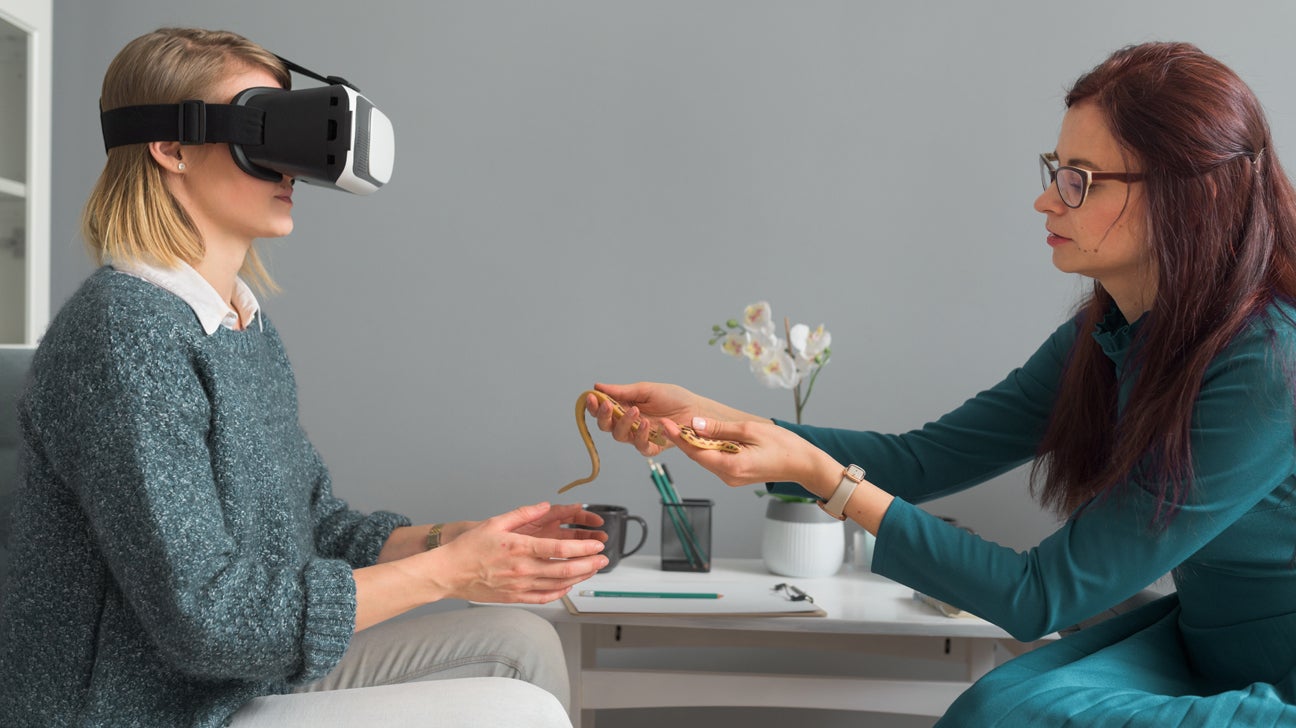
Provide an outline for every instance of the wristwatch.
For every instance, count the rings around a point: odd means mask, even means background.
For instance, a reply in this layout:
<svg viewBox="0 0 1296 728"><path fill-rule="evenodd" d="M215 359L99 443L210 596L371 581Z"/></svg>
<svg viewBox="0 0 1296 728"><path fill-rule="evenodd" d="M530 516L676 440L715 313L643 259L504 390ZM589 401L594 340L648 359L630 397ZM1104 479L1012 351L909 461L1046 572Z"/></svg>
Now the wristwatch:
<svg viewBox="0 0 1296 728"><path fill-rule="evenodd" d="M432 550L439 547L441 543L442 530L444 525L439 523L432 525L427 534L426 541L426 546L427 550Z"/></svg>
<svg viewBox="0 0 1296 728"><path fill-rule="evenodd" d="M860 466L852 464L845 469L838 485L832 495L826 502L820 501L819 506L827 513L837 519L844 521L846 517L844 512L847 504L856 489L865 477L865 472Z"/></svg>

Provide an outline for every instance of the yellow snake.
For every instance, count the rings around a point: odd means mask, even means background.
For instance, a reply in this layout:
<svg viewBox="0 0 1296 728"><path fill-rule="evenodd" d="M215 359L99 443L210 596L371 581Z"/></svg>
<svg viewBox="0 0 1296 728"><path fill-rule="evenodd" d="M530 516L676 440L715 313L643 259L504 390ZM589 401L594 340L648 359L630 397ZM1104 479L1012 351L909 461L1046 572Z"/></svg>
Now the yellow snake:
<svg viewBox="0 0 1296 728"><path fill-rule="evenodd" d="M614 419L619 420L627 413L620 404L606 394L595 390L586 390L580 394L576 402L575 415L578 427L591 460L592 472L588 477L575 480L561 488L558 492L562 493L579 485L591 482L599 476L600 462L596 447L590 435L585 418L587 396L592 394L600 400L611 404ZM738 442L708 438L698 434L691 426L680 426L681 437L690 444L698 448L736 453L742 449ZM649 440L663 448L671 443L660 431L654 429L649 434ZM631 431L636 431L640 423L636 423L631 426Z"/></svg>

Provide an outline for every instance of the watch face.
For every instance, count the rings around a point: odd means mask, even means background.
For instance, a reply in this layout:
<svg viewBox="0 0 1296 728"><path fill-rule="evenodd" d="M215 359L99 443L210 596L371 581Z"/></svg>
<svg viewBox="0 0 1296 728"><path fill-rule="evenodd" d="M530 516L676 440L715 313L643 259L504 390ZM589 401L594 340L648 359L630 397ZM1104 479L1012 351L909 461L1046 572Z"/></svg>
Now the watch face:
<svg viewBox="0 0 1296 728"><path fill-rule="evenodd" d="M865 475L865 471L858 465L850 465L845 472L846 476L857 482L862 481Z"/></svg>

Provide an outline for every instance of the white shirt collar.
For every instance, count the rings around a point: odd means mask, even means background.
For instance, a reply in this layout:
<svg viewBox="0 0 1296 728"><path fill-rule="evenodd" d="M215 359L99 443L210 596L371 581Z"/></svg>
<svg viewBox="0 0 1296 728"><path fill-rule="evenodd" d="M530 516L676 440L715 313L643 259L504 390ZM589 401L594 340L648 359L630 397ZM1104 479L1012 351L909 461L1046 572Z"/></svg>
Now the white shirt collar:
<svg viewBox="0 0 1296 728"><path fill-rule="evenodd" d="M189 305L198 318L206 334L211 335L220 327L236 330L248 326L255 317L259 327L263 330L263 323L259 315L259 303L251 290L241 278L236 277L232 308L217 292L193 267L180 260L175 268L164 268L139 260L110 262L114 269L147 281L172 293Z"/></svg>

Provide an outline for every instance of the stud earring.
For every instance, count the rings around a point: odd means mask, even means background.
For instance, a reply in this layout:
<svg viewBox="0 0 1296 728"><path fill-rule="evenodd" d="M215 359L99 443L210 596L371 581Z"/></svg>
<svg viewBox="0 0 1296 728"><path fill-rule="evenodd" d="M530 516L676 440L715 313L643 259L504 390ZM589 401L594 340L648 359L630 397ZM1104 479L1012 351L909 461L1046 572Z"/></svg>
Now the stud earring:
<svg viewBox="0 0 1296 728"><path fill-rule="evenodd" d="M186 168L186 167L185 163L181 162L177 165L177 170L183 172Z"/></svg>

